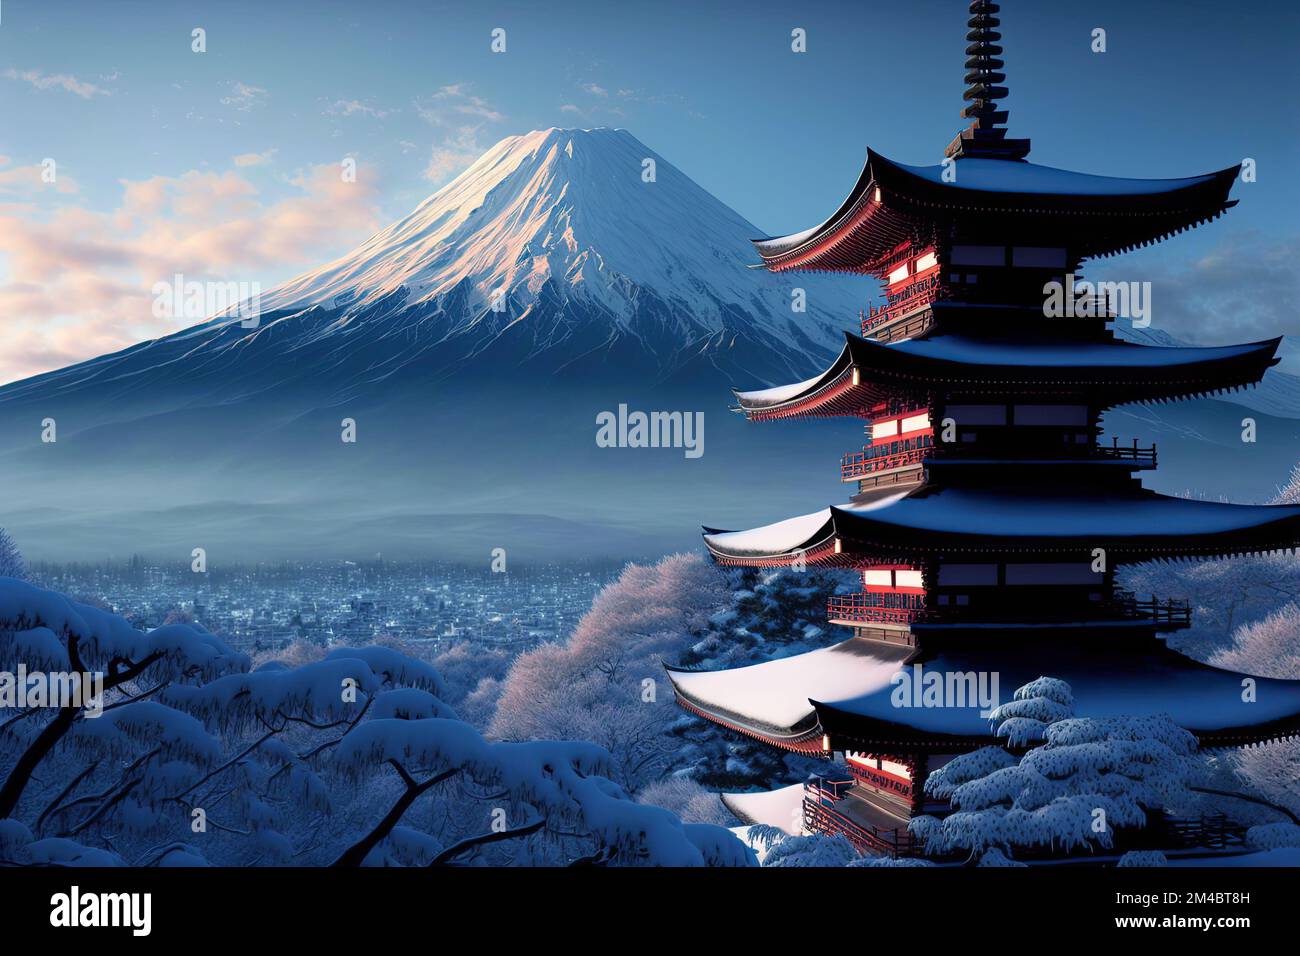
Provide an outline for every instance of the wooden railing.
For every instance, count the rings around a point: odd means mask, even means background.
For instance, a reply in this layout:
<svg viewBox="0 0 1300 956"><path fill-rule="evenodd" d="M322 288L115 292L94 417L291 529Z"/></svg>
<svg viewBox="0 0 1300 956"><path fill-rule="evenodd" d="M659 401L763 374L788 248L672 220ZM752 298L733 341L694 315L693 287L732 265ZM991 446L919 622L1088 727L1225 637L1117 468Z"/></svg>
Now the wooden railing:
<svg viewBox="0 0 1300 956"><path fill-rule="evenodd" d="M830 835L842 835L860 852L883 852L895 856L913 854L916 845L913 836L907 827L884 829L856 822L822 801L806 795L803 802L803 825L808 831Z"/></svg>
<svg viewBox="0 0 1300 956"><path fill-rule="evenodd" d="M1134 438L1131 445L1119 446L1117 437L1112 437L1112 445L1108 446L1097 444L1094 448L1095 452L1103 457L1140 461L1149 460L1154 468L1157 461L1157 449L1154 443L1149 446L1138 446L1138 440Z"/></svg>
<svg viewBox="0 0 1300 956"><path fill-rule="evenodd" d="M1114 602L1125 613L1134 618L1147 619L1156 623L1179 627L1186 627L1191 625L1191 609L1189 600L1169 598L1161 600L1153 596L1140 598L1130 592L1120 590L1115 593Z"/></svg>
<svg viewBox="0 0 1300 956"><path fill-rule="evenodd" d="M892 454L871 456L865 449L863 453L850 453L843 456L841 466L842 480L847 481L884 471L919 463L930 456L933 445L927 445Z"/></svg>
<svg viewBox="0 0 1300 956"><path fill-rule="evenodd" d="M902 594L888 596L896 602L907 606L885 606L882 602L884 595L869 593L856 593L847 595L835 595L830 597L827 604L827 619L865 623L910 624L920 619L925 612L924 595Z"/></svg>
<svg viewBox="0 0 1300 956"><path fill-rule="evenodd" d="M862 320L862 333L865 337L873 330L924 304L934 301L941 287L938 271L929 276L915 281L901 292L888 296L887 304L879 308L871 306L868 314Z"/></svg>

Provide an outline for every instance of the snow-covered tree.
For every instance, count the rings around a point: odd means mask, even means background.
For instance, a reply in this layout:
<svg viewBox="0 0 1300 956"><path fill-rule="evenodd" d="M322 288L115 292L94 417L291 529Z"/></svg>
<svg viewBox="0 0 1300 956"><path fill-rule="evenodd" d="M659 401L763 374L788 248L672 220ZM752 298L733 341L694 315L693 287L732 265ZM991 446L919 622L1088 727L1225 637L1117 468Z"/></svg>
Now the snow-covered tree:
<svg viewBox="0 0 1300 956"><path fill-rule="evenodd" d="M676 749L668 728L681 717L665 680L661 660L674 659L707 627L710 618L731 599L722 575L697 555L671 555L652 566L628 565L618 580L601 591L567 643L544 645L518 657L500 687L499 702L488 733L504 739L527 739L548 734L596 742L611 752L615 777L632 791L660 778Z"/></svg>
<svg viewBox="0 0 1300 956"><path fill-rule="evenodd" d="M684 821L729 826L734 823L734 817L723 804L717 793L707 789L688 777L676 776L650 784L638 794L638 799L642 802L668 809Z"/></svg>
<svg viewBox="0 0 1300 956"><path fill-rule="evenodd" d="M1211 656L1208 661L1216 666L1252 675L1285 678L1300 678L1300 607L1294 602L1289 602L1262 619L1239 627L1232 636L1232 643Z"/></svg>
<svg viewBox="0 0 1300 956"><path fill-rule="evenodd" d="M950 802L955 811L942 819L920 815L910 825L929 853L946 854L961 850L980 860L996 850L991 862L1000 864L1018 848L1043 847L1067 851L1090 846L1112 847L1116 828L1144 826L1149 812L1194 806L1198 799L1192 788L1206 777L1204 763L1198 758L1196 738L1165 717L1074 718L1071 690L1063 681L1043 677L1017 690L1013 700L992 712L997 734L1018 748L1042 740L1018 760L1001 747L988 747L957 757L927 777L926 794Z"/></svg>
<svg viewBox="0 0 1300 956"><path fill-rule="evenodd" d="M476 722L480 708L496 706L488 728L492 735L518 740L547 733L599 743L614 755L616 779L634 792L668 775L686 774L716 790L766 786L779 779L802 779L813 764L805 757L777 753L762 744L741 739L677 708L662 664L727 668L822 647L834 640L823 632L826 596L843 583L838 575L776 571L723 571L696 555L673 555L653 565L629 565L617 581L604 588L567 642L543 646L519 657L503 680L484 679L456 706Z"/></svg>
<svg viewBox="0 0 1300 956"><path fill-rule="evenodd" d="M11 578L21 580L25 579L27 575L26 565L22 555L12 537L4 528L0 528L0 578Z"/></svg>
<svg viewBox="0 0 1300 956"><path fill-rule="evenodd" d="M858 853L844 836L806 835L786 836L768 849L763 861L763 867L840 867L848 865L858 859Z"/></svg>
<svg viewBox="0 0 1300 956"><path fill-rule="evenodd" d="M588 861L618 864L750 865L755 854L722 826L682 822L663 808L637 803L611 780L611 755L592 743L540 740L517 743L488 741L441 700L448 688L434 667L389 647L335 648L321 659L293 667L276 660L250 671L248 659L196 625L177 622L142 633L120 617L21 582L0 581L0 667L103 673L102 716L82 704L24 709L0 726L0 864L191 865L208 861L242 865L302 862L342 865L445 865L497 857L519 864Z"/></svg>

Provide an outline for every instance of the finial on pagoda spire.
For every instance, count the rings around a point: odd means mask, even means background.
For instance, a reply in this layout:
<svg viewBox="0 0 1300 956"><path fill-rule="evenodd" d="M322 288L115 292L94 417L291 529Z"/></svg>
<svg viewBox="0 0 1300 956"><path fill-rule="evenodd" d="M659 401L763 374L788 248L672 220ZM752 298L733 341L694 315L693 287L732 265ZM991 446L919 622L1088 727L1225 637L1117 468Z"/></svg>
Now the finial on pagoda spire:
<svg viewBox="0 0 1300 956"><path fill-rule="evenodd" d="M1003 49L998 43L1002 38L998 30L1000 5L992 0L971 0L970 11L965 81L968 85L963 98L968 103L960 114L974 122L961 132L945 150L945 155L952 158L977 157L1022 160L1030 150L1030 139L1008 139L1003 125L1007 120L1009 112L998 108L997 101L1008 94L1003 71L1005 64L1001 57Z"/></svg>

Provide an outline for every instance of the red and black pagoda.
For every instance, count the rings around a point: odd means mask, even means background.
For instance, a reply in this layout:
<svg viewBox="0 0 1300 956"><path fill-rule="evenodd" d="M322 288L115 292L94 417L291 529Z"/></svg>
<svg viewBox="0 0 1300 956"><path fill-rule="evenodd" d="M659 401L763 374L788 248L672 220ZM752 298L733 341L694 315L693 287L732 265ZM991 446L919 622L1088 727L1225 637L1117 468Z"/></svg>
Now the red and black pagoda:
<svg viewBox="0 0 1300 956"><path fill-rule="evenodd" d="M952 756L992 742L987 712L973 696L966 706L897 706L898 674L938 673L951 688L967 675L997 675L1003 696L1044 674L1070 683L1081 716L1168 714L1207 746L1243 745L1300 731L1300 682L1256 678L1256 699L1243 701L1242 675L1200 664L1168 648L1160 635L1190 623L1187 603L1128 594L1116 584L1118 566L1157 559L1213 558L1290 549L1300 543L1300 507L1238 505L1165 496L1143 489L1140 473L1156 467L1156 449L1102 435L1101 415L1113 406L1216 394L1256 384L1273 363L1280 339L1220 347L1150 347L1123 342L1112 332L1125 303L1109 292L1083 297L1067 316L1053 317L1043 303L1050 282L1072 291L1085 263L1167 238L1223 215L1240 166L1179 179L1125 179L1069 171L1028 163L1029 139L1009 139L997 3L972 2L963 116L971 120L935 166L906 166L871 151L851 193L829 219L804 232L754 241L770 271L817 270L873 275L882 283L886 305L869 313L824 373L796 384L736 393L740 411L753 421L842 415L866 420L864 448L843 457L840 476L853 492L845 503L747 531L706 530L704 541L717 563L734 566L844 568L861 573L862 591L830 600L828 620L852 630L848 640L807 654L725 671L669 670L680 704L695 714L776 747L809 755L843 754L853 777L800 789L804 828L844 833L861 849L899 853L914 850L906 825L914 813L942 811L922 795L925 776ZM759 821L773 794L724 797L742 818Z"/></svg>

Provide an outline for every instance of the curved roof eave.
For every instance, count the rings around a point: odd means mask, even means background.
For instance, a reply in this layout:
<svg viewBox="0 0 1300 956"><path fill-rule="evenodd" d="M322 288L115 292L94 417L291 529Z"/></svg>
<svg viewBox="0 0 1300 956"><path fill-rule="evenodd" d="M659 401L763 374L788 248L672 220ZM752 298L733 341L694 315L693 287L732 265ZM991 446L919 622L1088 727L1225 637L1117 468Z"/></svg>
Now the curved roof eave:
<svg viewBox="0 0 1300 956"><path fill-rule="evenodd" d="M805 381L784 386L779 386L763 389L742 391L736 389L732 390L743 411L751 411L777 407L812 393L830 383L852 364L851 347L852 333L844 331L845 342L835 360L819 375ZM797 392L792 390L799 388Z"/></svg>
<svg viewBox="0 0 1300 956"><path fill-rule="evenodd" d="M705 544L714 557L737 563L787 563L799 557L813 563L834 556L851 565L856 558L879 551L912 555L957 549L975 552L1010 550L1045 553L1102 547L1136 561L1154 557L1167 560L1276 552L1300 548L1300 505L1238 505L1197 501L1152 493L1126 498L1091 501L1043 496L1036 511L1023 496L1000 497L995 493L947 489L932 493L923 487L859 507L829 506L827 519L811 527L819 512L748 530L705 535ZM902 504L902 511L891 520L887 516ZM1022 530L1017 531L1016 514L1021 514ZM1104 526L1109 516L1115 527Z"/></svg>
<svg viewBox="0 0 1300 956"><path fill-rule="evenodd" d="M861 195L865 193L872 181L872 151L869 147L859 175L848 195L832 215L814 227L791 234L751 240L758 251L765 258L791 251L804 243L800 240L812 241L830 231L834 224L841 220L853 209ZM784 249L777 249L781 244L789 247Z"/></svg>
<svg viewBox="0 0 1300 956"><path fill-rule="evenodd" d="M1121 364L1112 362L1049 365L1040 358L1032 363L1000 363L992 360L1001 346L973 341L962 347L968 341L958 336L938 336L896 343L884 343L845 332L845 346L832 364L818 377L790 385L751 391L733 391L742 412L765 417L812 412L817 403L809 404L818 392L830 388L851 368L876 369L878 374L891 367L907 374L914 385L935 369L979 368L982 377L990 372L1014 378L1015 370L1031 368L1085 369L1098 366L1116 374L1149 366L1177 374L1167 383L1172 391L1152 390L1151 400L1197 394L1252 384L1277 360L1275 354L1283 337L1229 346L1150 346L1119 342L1105 343L1099 357L1106 357L1106 352L1155 359L1186 356L1186 361ZM1213 369L1260 362L1256 377L1253 364L1245 370L1247 377L1226 377L1221 386L1214 385ZM1181 381L1188 370L1206 369L1205 379ZM1080 377L1078 381L1062 380L1057 384L1084 386L1090 382ZM1022 344L1026 354L1033 354L1034 344Z"/></svg>
<svg viewBox="0 0 1300 956"><path fill-rule="evenodd" d="M947 166L915 167L893 161L868 148L866 160L852 190L832 215L814 227L791 234L751 240L764 261L788 257L827 243L834 233L849 222L873 183L894 190L928 193L938 188L960 198L998 196L1025 209L1060 204L1064 199L1087 206L1123 206L1138 201L1169 209L1179 208L1178 201L1199 192L1208 192L1195 204L1200 207L1219 206L1221 212L1242 164L1191 177L1152 179L1101 176L1027 163L1022 160L965 158L957 161L958 179L949 183L941 177Z"/></svg>

